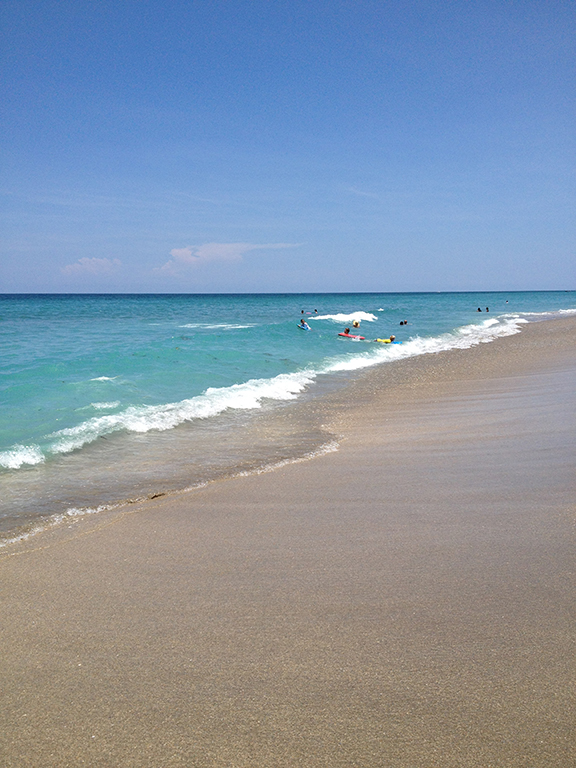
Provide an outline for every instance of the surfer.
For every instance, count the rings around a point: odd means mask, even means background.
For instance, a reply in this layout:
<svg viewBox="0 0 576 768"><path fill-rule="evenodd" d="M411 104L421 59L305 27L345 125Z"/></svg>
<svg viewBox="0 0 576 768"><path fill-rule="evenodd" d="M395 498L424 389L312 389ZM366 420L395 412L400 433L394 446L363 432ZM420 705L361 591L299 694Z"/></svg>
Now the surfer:
<svg viewBox="0 0 576 768"><path fill-rule="evenodd" d="M299 325L302 328L306 330L311 330L310 326L308 324L305 320L306 319L302 318Z"/></svg>

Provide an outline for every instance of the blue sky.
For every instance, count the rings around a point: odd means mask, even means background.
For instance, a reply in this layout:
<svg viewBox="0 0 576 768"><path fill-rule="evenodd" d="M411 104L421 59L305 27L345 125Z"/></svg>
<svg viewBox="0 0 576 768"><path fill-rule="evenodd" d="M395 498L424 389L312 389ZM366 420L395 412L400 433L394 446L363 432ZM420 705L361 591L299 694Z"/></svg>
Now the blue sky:
<svg viewBox="0 0 576 768"><path fill-rule="evenodd" d="M0 133L0 292L178 292L504 290L576 288L575 167L576 5L558 0L423 2L219 0L157 2L146 0L3 0L0 9Z"/></svg>

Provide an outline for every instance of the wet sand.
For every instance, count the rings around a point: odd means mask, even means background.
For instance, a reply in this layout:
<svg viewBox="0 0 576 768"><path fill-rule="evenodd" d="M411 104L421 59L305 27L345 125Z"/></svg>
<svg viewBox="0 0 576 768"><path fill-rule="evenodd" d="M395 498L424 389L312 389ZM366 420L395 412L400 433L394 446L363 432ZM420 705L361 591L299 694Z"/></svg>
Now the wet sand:
<svg viewBox="0 0 576 768"><path fill-rule="evenodd" d="M408 360L386 370L371 371L346 391L310 408L324 409L325 429L339 437L339 451L264 474L216 482L205 488L128 507L49 532L4 550L0 558L0 766L122 766L326 767L449 768L502 766L570 768L576 764L576 671L574 526L576 521L576 319L530 324L521 334L475 348Z"/></svg>

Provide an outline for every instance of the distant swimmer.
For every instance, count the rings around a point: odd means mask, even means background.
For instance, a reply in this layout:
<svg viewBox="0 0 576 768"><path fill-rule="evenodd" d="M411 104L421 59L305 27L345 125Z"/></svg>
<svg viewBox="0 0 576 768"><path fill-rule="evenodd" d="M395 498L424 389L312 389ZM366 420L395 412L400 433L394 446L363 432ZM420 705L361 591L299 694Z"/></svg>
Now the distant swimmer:
<svg viewBox="0 0 576 768"><path fill-rule="evenodd" d="M358 328L360 327L360 321L356 319L356 320L353 321L353 327L357 329Z"/></svg>
<svg viewBox="0 0 576 768"><path fill-rule="evenodd" d="M311 330L311 328L305 320L306 319L302 318L299 324L299 327L306 330Z"/></svg>
<svg viewBox="0 0 576 768"><path fill-rule="evenodd" d="M387 344L397 343L401 343L395 341L395 336L391 334L390 338L386 339L375 339L376 342Z"/></svg>
<svg viewBox="0 0 576 768"><path fill-rule="evenodd" d="M478 312L482 312L481 308L479 306L477 310Z"/></svg>
<svg viewBox="0 0 576 768"><path fill-rule="evenodd" d="M403 326L408 324L408 321L406 320L402 320L404 321L400 321L400 325Z"/></svg>
<svg viewBox="0 0 576 768"><path fill-rule="evenodd" d="M489 308L487 306L486 308L486 312L489 312Z"/></svg>

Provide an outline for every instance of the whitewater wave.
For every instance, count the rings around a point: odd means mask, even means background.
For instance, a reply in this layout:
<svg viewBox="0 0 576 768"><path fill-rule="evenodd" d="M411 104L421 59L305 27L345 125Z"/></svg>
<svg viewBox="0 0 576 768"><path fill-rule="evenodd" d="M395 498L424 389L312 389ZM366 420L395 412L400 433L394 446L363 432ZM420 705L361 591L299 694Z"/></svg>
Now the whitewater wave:
<svg viewBox="0 0 576 768"><path fill-rule="evenodd" d="M356 320L360 322L363 321L374 322L379 318L374 314L361 311L356 311L351 313L340 313L324 315L316 315L309 318L312 320L330 320L337 323L350 323Z"/></svg>
<svg viewBox="0 0 576 768"><path fill-rule="evenodd" d="M345 359L335 359L327 365L325 372L352 371L377 365L387 361L403 359L424 354L429 354L456 349L466 349L482 343L488 343L498 338L515 334L520 332L522 324L529 321L521 317L505 317L498 320L491 318L480 324L473 324L461 327L453 332L440 335L436 337L414 337L401 344L378 345L376 350L371 349L361 354Z"/></svg>
<svg viewBox="0 0 576 768"><path fill-rule="evenodd" d="M572 308L573 309L561 309L553 311L543 312L538 313L534 312L512 313L504 315L502 317L511 317L522 318L524 322L528 322L541 321L549 319L560 318L566 316L572 316L576 315L576 309Z"/></svg>
<svg viewBox="0 0 576 768"><path fill-rule="evenodd" d="M9 469L18 469L25 465L35 465L45 462L45 457L39 445L16 445L6 451L0 452L0 466Z"/></svg>
<svg viewBox="0 0 576 768"><path fill-rule="evenodd" d="M178 402L151 406L132 406L119 413L106 415L92 418L74 427L62 429L47 436L53 441L50 449L51 453L68 453L96 440L101 436L120 431L143 433L154 430L159 431L166 431L188 421L213 417L228 409L251 409L260 408L263 400L287 400L296 398L314 379L316 374L310 370L291 374L282 374L271 379L259 379L223 388L208 388L204 394Z"/></svg>

